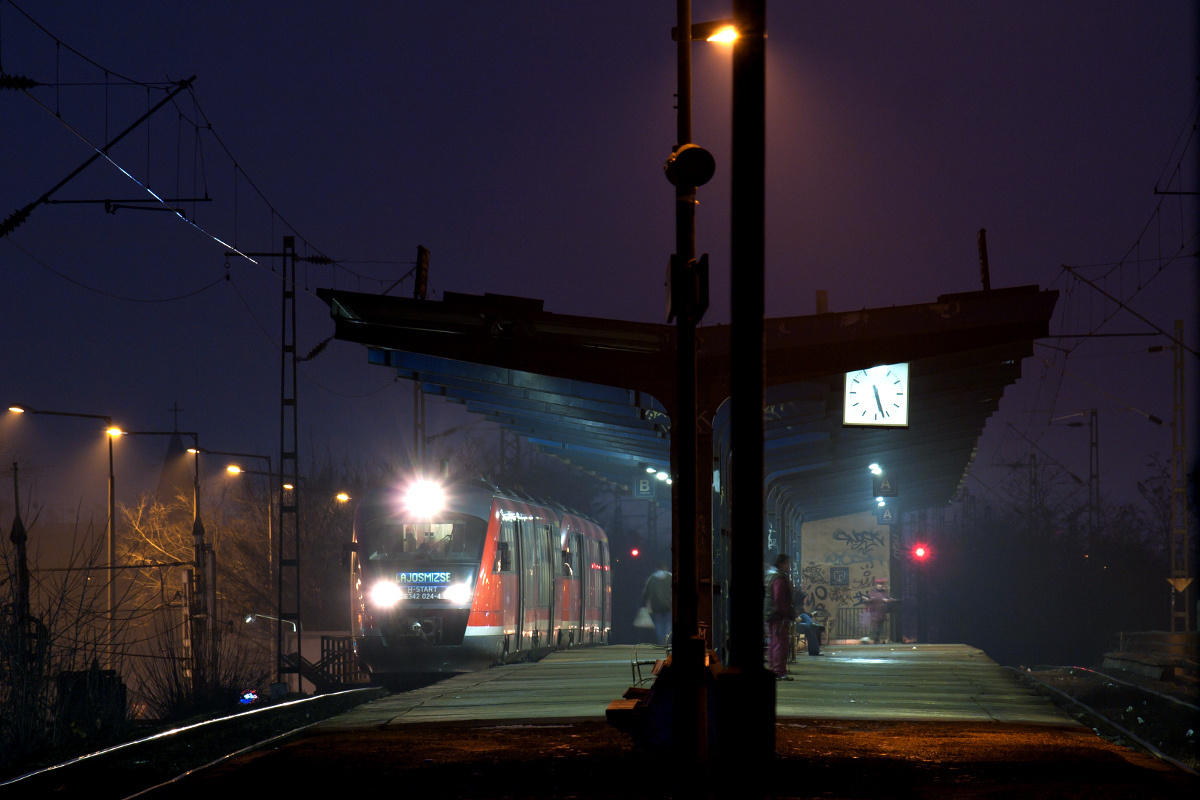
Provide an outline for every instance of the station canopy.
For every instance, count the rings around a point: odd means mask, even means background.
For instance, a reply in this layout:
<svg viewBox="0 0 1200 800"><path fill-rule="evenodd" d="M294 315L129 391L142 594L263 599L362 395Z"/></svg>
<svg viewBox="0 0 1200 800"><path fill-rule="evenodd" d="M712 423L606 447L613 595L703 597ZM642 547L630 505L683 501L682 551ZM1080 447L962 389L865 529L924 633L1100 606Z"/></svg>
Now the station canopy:
<svg viewBox="0 0 1200 800"><path fill-rule="evenodd" d="M996 410L1005 388L1019 378L1022 359L1032 354L1032 340L1045 335L1058 293L1027 286L939 296L933 303L765 319L766 396L764 457L767 491L813 520L870 510L875 504L867 464L882 463L899 482L903 510L944 506L957 492L987 418ZM426 394L442 396L522 436L538 448L615 485L631 488L649 467L669 471L670 424L675 394L675 326L547 313L541 300L487 294L479 296L447 292L439 302L326 289L317 293L330 307L337 339L365 344L368 360L421 383ZM845 373L876 365L909 363L909 425L905 428L869 429L842 426ZM730 325L714 325L697 329L697 364L701 451L706 441L719 459L728 448Z"/></svg>

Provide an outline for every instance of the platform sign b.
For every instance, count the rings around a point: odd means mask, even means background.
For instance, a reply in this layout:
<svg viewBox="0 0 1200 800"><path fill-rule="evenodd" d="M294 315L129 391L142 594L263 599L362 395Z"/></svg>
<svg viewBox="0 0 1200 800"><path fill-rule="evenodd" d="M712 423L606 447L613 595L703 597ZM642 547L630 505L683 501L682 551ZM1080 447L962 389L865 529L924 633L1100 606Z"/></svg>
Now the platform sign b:
<svg viewBox="0 0 1200 800"><path fill-rule="evenodd" d="M631 497L634 499L642 499L644 500L653 499L655 495L655 485L656 479L654 475L643 472L639 474L635 474L631 482Z"/></svg>

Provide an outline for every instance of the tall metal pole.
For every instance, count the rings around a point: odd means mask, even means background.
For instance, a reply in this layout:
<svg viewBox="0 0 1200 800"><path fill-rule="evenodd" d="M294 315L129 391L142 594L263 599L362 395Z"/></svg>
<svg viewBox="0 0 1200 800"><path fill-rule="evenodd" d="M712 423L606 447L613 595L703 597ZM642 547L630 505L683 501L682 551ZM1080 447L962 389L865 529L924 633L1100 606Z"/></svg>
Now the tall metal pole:
<svg viewBox="0 0 1200 800"><path fill-rule="evenodd" d="M764 465L763 461L764 357L765 61L766 15L765 0L734 0L734 23L738 31L733 50L731 189L731 495L732 531L730 549L730 673L721 690L721 723L722 759L739 765L739 770L756 772L774 750L774 681L763 665L763 613Z"/></svg>
<svg viewBox="0 0 1200 800"><path fill-rule="evenodd" d="M691 794L698 781L704 779L708 764L707 695L704 678L706 642L699 629L698 597L697 537L703 533L697 529L696 410L696 354L695 341L696 315L693 264L695 257L695 186L681 180L675 182L675 257L671 275L673 296L685 298L682 304L671 303L677 318L677 396L671 438L676 476L673 503L676 521L675 552L675 596L672 641L676 685L672 735L680 777L676 784L681 793ZM677 0L677 140L675 150L691 142L691 0ZM676 291L675 283L684 280L684 292Z"/></svg>
<svg viewBox="0 0 1200 800"><path fill-rule="evenodd" d="M1194 573L1194 546L1189 540L1191 536L1187 519L1187 472L1184 398L1183 321L1176 319L1174 346L1172 441L1171 473L1172 477L1170 531L1169 535L1171 600L1169 630L1176 632L1196 630L1196 619Z"/></svg>
<svg viewBox="0 0 1200 800"><path fill-rule="evenodd" d="M115 546L115 529L116 525L115 510L115 487L113 441L114 436L106 431L108 439L108 499L107 572L107 641L109 652L108 664L111 669L117 669L115 631L115 565L116 561ZM111 418L106 418L106 425L111 429L112 425Z"/></svg>

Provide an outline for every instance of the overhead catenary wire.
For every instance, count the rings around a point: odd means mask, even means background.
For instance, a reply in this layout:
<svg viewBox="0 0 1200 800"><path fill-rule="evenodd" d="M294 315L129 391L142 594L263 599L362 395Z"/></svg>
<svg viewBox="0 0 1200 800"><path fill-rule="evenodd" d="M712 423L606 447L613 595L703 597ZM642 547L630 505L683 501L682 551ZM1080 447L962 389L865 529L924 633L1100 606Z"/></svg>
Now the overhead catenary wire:
<svg viewBox="0 0 1200 800"><path fill-rule="evenodd" d="M106 73L113 75L130 84L146 87L161 87L162 84L139 81L107 68L92 59L57 37L40 23L26 12L12 0L5 0L8 4L23 16L32 24L55 42L57 48L65 48L73 54Z"/></svg>
<svg viewBox="0 0 1200 800"><path fill-rule="evenodd" d="M205 229L170 206L146 184L136 178L127 170L115 161L107 152L112 143L103 149L99 148L79 131L64 120L55 115L59 122L95 151L96 155L83 166L98 157L102 157L124 175L140 187L162 206L170 210L176 217L219 244L235 252L253 263L257 263L253 259L238 251L219 237ZM27 91L23 92L47 112L53 114L43 103ZM65 180L45 194L34 204L42 202L54 191L66 182ZM178 84L180 90L188 87L194 79L194 77ZM67 180L79 171L77 169Z"/></svg>
<svg viewBox="0 0 1200 800"><path fill-rule="evenodd" d="M222 276L211 282L194 290L174 296L161 298L142 298L119 295L84 283L56 269L28 251L10 237L4 237L12 246L38 265L66 281L92 293L120 301L149 304L167 303L179 301L193 297L213 288L227 278Z"/></svg>

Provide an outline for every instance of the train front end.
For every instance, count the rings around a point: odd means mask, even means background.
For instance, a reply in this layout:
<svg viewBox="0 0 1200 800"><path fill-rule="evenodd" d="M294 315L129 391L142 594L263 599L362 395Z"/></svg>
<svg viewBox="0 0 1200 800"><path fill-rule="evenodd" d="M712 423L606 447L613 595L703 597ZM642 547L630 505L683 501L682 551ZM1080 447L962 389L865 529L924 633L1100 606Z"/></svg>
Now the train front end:
<svg viewBox="0 0 1200 800"><path fill-rule="evenodd" d="M354 539L351 548L351 620L357 656L377 683L395 678L460 672L487 667L496 657L489 649L467 639L466 632L480 572L491 500L464 486L445 487L435 481L415 480L399 490L376 491L364 499L356 513Z"/></svg>

